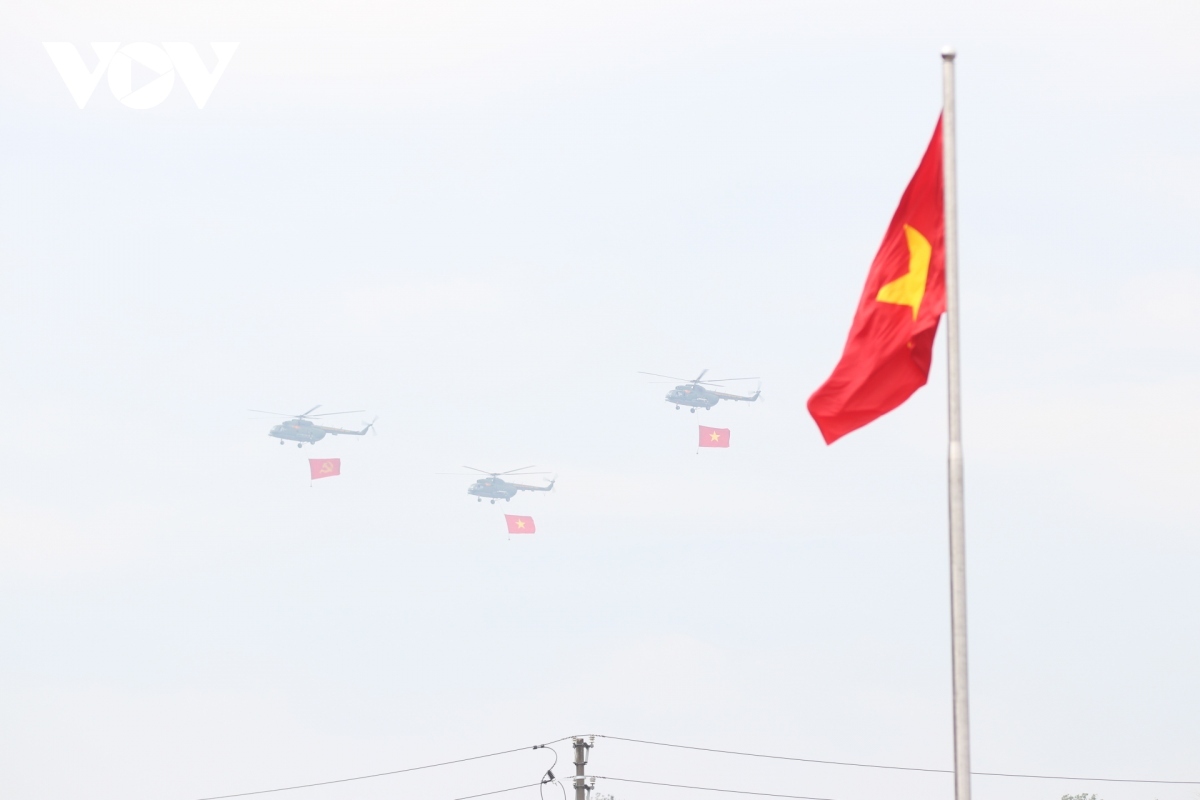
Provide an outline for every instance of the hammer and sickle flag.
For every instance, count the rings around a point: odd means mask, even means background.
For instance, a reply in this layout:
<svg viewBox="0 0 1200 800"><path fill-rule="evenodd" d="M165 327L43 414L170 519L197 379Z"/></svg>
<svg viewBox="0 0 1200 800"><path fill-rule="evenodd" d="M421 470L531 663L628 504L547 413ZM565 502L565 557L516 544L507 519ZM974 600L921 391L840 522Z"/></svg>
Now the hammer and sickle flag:
<svg viewBox="0 0 1200 800"><path fill-rule="evenodd" d="M945 312L943 170L942 124L940 119L917 171L905 191L868 274L842 357L829 378L809 399L807 406L828 445L899 406L927 382L934 340L941 315Z"/></svg>
<svg viewBox="0 0 1200 800"><path fill-rule="evenodd" d="M509 534L532 534L536 532L534 522L531 516L510 515L506 514L505 518Z"/></svg>
<svg viewBox="0 0 1200 800"><path fill-rule="evenodd" d="M340 458L314 458L309 460L310 468L310 476L312 480L336 476L340 475Z"/></svg>

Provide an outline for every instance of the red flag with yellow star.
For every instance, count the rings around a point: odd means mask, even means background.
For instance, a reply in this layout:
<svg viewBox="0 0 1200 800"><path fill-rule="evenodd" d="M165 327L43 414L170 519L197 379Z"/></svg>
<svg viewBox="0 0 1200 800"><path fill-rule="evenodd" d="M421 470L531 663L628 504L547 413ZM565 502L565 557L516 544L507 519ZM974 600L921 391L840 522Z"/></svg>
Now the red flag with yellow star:
<svg viewBox="0 0 1200 800"><path fill-rule="evenodd" d="M510 515L506 514L505 517L509 534L531 534L536 532L534 522L531 516Z"/></svg>
<svg viewBox="0 0 1200 800"><path fill-rule="evenodd" d="M699 428L699 447L713 447L728 448L730 441L730 429L726 429L714 428L701 425Z"/></svg>
<svg viewBox="0 0 1200 800"><path fill-rule="evenodd" d="M943 171L942 127L940 118L924 157L904 193L870 269L842 357L827 381L809 398L808 409L829 444L896 408L927 381L938 323L945 309Z"/></svg>

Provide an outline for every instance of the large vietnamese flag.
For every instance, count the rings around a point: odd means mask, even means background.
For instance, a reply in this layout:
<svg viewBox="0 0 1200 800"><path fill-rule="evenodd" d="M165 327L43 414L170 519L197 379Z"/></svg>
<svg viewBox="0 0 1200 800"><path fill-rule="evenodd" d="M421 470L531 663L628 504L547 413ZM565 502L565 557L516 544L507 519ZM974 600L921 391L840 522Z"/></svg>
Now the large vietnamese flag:
<svg viewBox="0 0 1200 800"><path fill-rule="evenodd" d="M842 357L827 381L809 399L808 408L827 443L833 442L899 406L927 381L938 322L945 309L943 171L942 127L940 118L924 157L904 193L869 272Z"/></svg>
<svg viewBox="0 0 1200 800"><path fill-rule="evenodd" d="M505 514L505 518L509 534L531 534L537 532L534 523L532 516L513 515Z"/></svg>
<svg viewBox="0 0 1200 800"><path fill-rule="evenodd" d="M730 444L730 429L723 429L708 427L700 424L699 429L699 447L707 447L728 448Z"/></svg>

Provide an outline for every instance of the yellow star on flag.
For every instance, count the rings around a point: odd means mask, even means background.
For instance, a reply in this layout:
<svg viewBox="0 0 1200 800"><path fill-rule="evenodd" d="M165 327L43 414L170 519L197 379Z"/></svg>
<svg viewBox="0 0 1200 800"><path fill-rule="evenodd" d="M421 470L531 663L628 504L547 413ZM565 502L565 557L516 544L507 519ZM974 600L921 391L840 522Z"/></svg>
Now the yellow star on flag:
<svg viewBox="0 0 1200 800"><path fill-rule="evenodd" d="M915 321L925 292L932 251L930 243L920 232L906 224L904 230L910 255L909 264L909 272L899 278L884 285L877 294L876 301L893 304L910 306Z"/></svg>
<svg viewBox="0 0 1200 800"><path fill-rule="evenodd" d="M710 434L710 439L715 442L720 440L720 436L718 432L714 431Z"/></svg>
<svg viewBox="0 0 1200 800"><path fill-rule="evenodd" d="M522 529L525 527L524 520L517 519L517 527Z"/></svg>

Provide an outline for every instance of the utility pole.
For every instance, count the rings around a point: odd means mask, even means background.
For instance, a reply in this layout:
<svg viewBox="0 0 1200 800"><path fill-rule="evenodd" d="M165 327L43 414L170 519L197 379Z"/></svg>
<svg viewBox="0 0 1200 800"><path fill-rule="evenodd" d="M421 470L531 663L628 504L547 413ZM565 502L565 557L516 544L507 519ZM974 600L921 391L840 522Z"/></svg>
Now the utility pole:
<svg viewBox="0 0 1200 800"><path fill-rule="evenodd" d="M574 762L576 769L574 780L575 800L588 800L588 796L592 787L587 784L585 770L588 760L588 752L594 744L594 737L573 737L574 753Z"/></svg>

